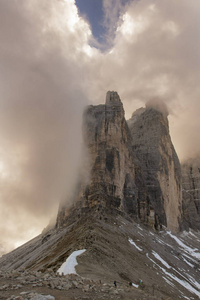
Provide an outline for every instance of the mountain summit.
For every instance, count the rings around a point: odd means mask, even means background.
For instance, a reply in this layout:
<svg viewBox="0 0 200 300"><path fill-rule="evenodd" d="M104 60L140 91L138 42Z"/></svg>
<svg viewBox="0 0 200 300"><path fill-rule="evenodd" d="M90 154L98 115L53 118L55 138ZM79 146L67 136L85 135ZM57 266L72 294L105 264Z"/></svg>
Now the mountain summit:
<svg viewBox="0 0 200 300"><path fill-rule="evenodd" d="M90 209L101 211L109 208L112 213L123 213L128 215L136 220L138 219L145 223L150 225L156 229L160 229L164 225L174 232L179 232L182 218L181 169L179 161L170 138L167 116L163 108L164 104L160 103L156 105L149 103L146 109L142 108L136 111L127 123L125 119L123 105L117 92L112 92L108 91L106 97L106 101L105 105L89 106L84 113L83 128L85 142L88 152L90 166L88 171L90 175L87 183L81 180L79 190L74 201L74 209L81 214ZM68 209L63 206L59 212L57 222L58 227L63 226L68 218Z"/></svg>
<svg viewBox="0 0 200 300"><path fill-rule="evenodd" d="M134 152L138 158L144 175L147 189L147 201L149 204L151 216L155 216L155 223L160 226L164 225L171 230L175 232L180 230L182 219L182 187L181 166L170 137L166 109L163 109L165 105L153 105L153 103L149 103L146 109L141 109L136 111L128 122L134 146Z"/></svg>
<svg viewBox="0 0 200 300"><path fill-rule="evenodd" d="M197 189L199 182L196 175L200 168L191 168L188 175L188 164L184 168L184 178L185 190L182 199L182 182L181 167L170 137L166 108L162 103L153 101L149 102L146 107L138 109L129 121L125 121L123 105L118 94L114 92L107 92L105 105L89 106L85 110L83 118L83 130L86 152L85 156L86 166L81 172L70 206L69 201L60 205L55 227L45 231L40 235L29 242L8 254L0 258L0 280L10 280L13 287L13 281L17 281L24 296L23 288L28 289L27 285L32 283L32 288L41 293L45 288L59 299L64 299L67 294L70 299L151 299L199 299L200 295L199 269L200 261L199 245L200 233L189 228L198 229L199 208L197 200L190 197L198 197ZM8 295L9 286L1 289L5 291L4 295ZM74 277L67 277L71 273L75 273ZM194 210L196 214L194 218L191 217ZM58 297L57 289L61 292ZM189 231L182 231L185 227ZM62 296L65 290L66 295Z"/></svg>

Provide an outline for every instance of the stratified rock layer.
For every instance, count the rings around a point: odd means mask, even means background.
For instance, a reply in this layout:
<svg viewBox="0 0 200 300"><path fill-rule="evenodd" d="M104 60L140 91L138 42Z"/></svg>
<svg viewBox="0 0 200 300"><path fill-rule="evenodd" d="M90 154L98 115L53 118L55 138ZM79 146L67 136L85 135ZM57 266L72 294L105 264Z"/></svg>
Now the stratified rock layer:
<svg viewBox="0 0 200 300"><path fill-rule="evenodd" d="M195 158L197 159L190 159L186 161L182 164L182 178L183 184L182 182L183 188L183 206L184 220L185 224L191 228L196 229L200 229L200 158Z"/></svg>
<svg viewBox="0 0 200 300"><path fill-rule="evenodd" d="M148 198L148 202L150 206L150 220L155 218L155 223L158 228L160 224L166 225L171 231L179 231L182 217L182 202L181 179L181 170L178 158L170 138L167 114L163 104L157 105L150 104L146 109L142 108L136 111L128 122L132 137L134 146L134 151L139 159L141 168L142 168L146 182Z"/></svg>

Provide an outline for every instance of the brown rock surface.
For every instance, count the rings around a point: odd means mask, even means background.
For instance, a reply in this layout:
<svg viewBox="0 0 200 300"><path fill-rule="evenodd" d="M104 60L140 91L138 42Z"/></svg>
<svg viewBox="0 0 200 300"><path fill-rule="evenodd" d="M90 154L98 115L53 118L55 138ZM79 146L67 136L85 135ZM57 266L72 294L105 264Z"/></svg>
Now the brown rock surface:
<svg viewBox="0 0 200 300"><path fill-rule="evenodd" d="M146 189L139 164L132 150L132 140L128 126L124 116L124 110L121 100L116 92L107 92L105 105L89 106L86 110L84 116L84 124L83 128L85 144L88 150L89 162L90 162L89 171L89 178L85 183L85 177L81 179L79 191L74 200L74 208L79 215L94 207L100 212L105 208L112 210L117 210L128 214L134 217L140 217L145 219ZM63 225L68 217L68 207L61 207L58 217L57 223L58 227Z"/></svg>
<svg viewBox="0 0 200 300"><path fill-rule="evenodd" d="M119 289L119 299L154 299L172 299L176 300L184 296L198 299L199 273L200 258L198 248L200 237L199 233L191 232L173 235L167 230L157 233L145 226L132 221L119 215L113 216L104 212L100 220L97 212L91 211L87 216L83 216L72 225L51 231L47 240L46 235L41 235L10 253L0 258L0 272L3 276L0 285L10 285L12 281L15 286L19 284L24 286L16 290L10 287L9 296L24 290L33 290L45 294L66 296L72 299L86 296L90 299L109 299L115 279ZM77 257L78 265L75 270L81 277L56 276L56 273L60 266L74 250L87 249L83 254ZM137 286L142 278L144 285L143 291L134 287L128 288L130 282ZM2 293L6 292L7 288L3 288ZM93 290L87 285L94 286Z"/></svg>
<svg viewBox="0 0 200 300"><path fill-rule="evenodd" d="M178 158L170 138L167 114L162 103L156 106L151 103L145 108L138 109L132 116L128 123L131 133L134 146L133 147L134 151L138 158L146 180L149 209L149 220L157 229L163 224L173 231L179 231L182 218L182 193L181 170Z"/></svg>
<svg viewBox="0 0 200 300"><path fill-rule="evenodd" d="M116 92L107 92L105 105L89 106L86 110L84 115L83 130L85 143L88 150L89 163L87 173L81 179L73 200L74 206L70 213L68 207L62 206L58 214L57 225L59 227L69 222L69 215L72 215L72 211L76 211L72 219L85 213L94 206L101 213L102 209L116 210L149 224L156 229L160 229L164 225L174 232L179 231L182 223L182 191L181 170L178 158L170 138L168 122L166 109L163 103L149 103L146 109L142 108L136 111L128 122L128 126L125 119L123 106L121 100Z"/></svg>
<svg viewBox="0 0 200 300"><path fill-rule="evenodd" d="M200 229L200 158L196 157L198 158L193 159L189 159L182 164L182 170L183 184L182 182L183 188L183 207L184 219L186 226L195 229Z"/></svg>

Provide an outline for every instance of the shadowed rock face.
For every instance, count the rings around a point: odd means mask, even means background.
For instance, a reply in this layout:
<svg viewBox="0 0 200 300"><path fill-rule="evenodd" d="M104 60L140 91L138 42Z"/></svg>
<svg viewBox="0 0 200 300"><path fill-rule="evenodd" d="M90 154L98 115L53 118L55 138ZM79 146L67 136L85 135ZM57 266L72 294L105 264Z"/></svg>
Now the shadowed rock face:
<svg viewBox="0 0 200 300"><path fill-rule="evenodd" d="M181 179L181 170L179 161L170 138L167 114L158 110L158 107L154 107L148 106L146 109L142 108L136 111L128 122L131 133L134 146L132 147L140 162L140 166L143 171L147 187L148 201L152 217L155 213L156 226L163 224L173 231L178 231L180 228L180 224L182 216L182 202Z"/></svg>
<svg viewBox="0 0 200 300"><path fill-rule="evenodd" d="M149 224L158 230L163 225L174 231L179 231L179 223L182 216L181 179L180 164L170 138L168 124L167 116L162 105L156 106L156 108L143 108L136 111L131 120L127 123L124 116L124 110L121 100L116 92L108 92L106 96L106 101L105 105L89 106L84 113L83 124L83 131L85 143L88 150L89 162L88 170L89 176L87 180L81 178L74 200L74 205L69 214L67 207L61 207L58 214L57 223L58 228L65 225L66 220L69 220L69 216L75 211L74 217L87 213L88 210L93 209L97 210L101 216L103 210L108 209L112 212L124 213L134 218L138 218L145 223ZM158 107L162 108L162 113L158 111Z"/></svg>
<svg viewBox="0 0 200 300"><path fill-rule="evenodd" d="M195 158L197 159L190 159L186 161L182 164L182 170L183 184L182 182L183 188L183 204L184 222L191 228L196 229L200 229L200 158Z"/></svg>
<svg viewBox="0 0 200 300"><path fill-rule="evenodd" d="M80 214L94 207L100 212L105 208L129 214L131 216L145 218L146 208L146 190L141 170L137 165L137 161L132 150L132 140L128 126L124 116L124 110L121 100L116 92L108 92L106 96L106 101L105 105L89 106L86 110L84 114L83 130L85 143L88 149L90 164L90 175L87 183L83 185L81 179L81 184L80 191L76 197L75 206L76 210L78 209ZM63 225L63 212L66 208L62 208L58 216L58 226ZM140 202L143 203L141 207Z"/></svg>
<svg viewBox="0 0 200 300"><path fill-rule="evenodd" d="M85 113L84 118L85 122L84 124L85 138L91 160L92 169L91 167L90 183L87 185L86 206L95 206L112 207L125 212L136 215L138 214L138 188L135 183L136 179L136 173L133 153L132 150L132 142L129 130L125 119L123 106L117 92L108 92L106 98L106 104L102 106L90 106Z"/></svg>

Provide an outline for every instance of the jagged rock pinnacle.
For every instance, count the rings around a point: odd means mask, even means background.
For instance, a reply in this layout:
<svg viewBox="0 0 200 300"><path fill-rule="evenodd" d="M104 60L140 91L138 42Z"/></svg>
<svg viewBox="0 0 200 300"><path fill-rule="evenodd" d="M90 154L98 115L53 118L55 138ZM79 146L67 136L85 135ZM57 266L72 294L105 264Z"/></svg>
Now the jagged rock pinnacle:
<svg viewBox="0 0 200 300"><path fill-rule="evenodd" d="M128 122L134 145L134 151L139 159L140 165L143 171L148 192L148 199L152 216L155 216L157 225L163 224L173 231L179 231L180 229L182 217L182 183L180 163L170 138L166 107L162 102L156 102L148 104L146 109L138 109L136 112Z"/></svg>
<svg viewBox="0 0 200 300"><path fill-rule="evenodd" d="M83 179L80 188L74 200L74 209L79 215L84 213L90 209L98 210L107 209L121 213L127 214L133 218L137 218L159 230L163 225L167 226L174 231L179 231L182 214L181 207L182 207L180 165L175 151L170 138L167 118L164 104L151 102L146 109L137 110L128 124L125 119L123 105L117 92L112 91L108 91L106 97L106 101L105 105L89 106L84 113L84 128L83 128L85 143L90 161L89 178L88 182L83 184ZM62 208L58 215L58 227L63 226L68 218L68 209Z"/></svg>
<svg viewBox="0 0 200 300"><path fill-rule="evenodd" d="M106 95L106 105L122 105L121 99L120 98L117 92L113 91L108 91Z"/></svg>

